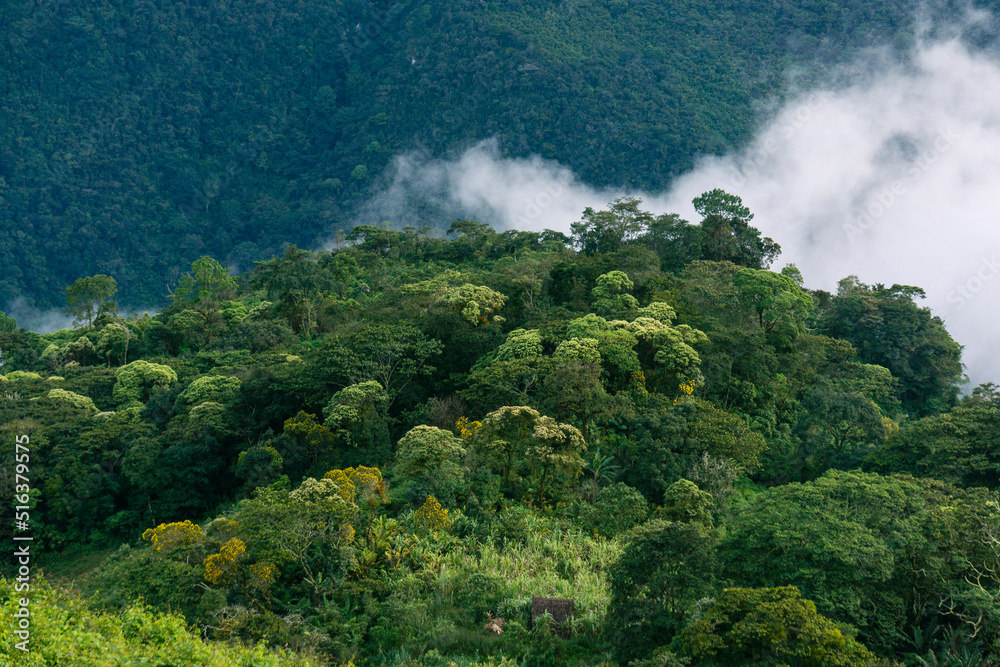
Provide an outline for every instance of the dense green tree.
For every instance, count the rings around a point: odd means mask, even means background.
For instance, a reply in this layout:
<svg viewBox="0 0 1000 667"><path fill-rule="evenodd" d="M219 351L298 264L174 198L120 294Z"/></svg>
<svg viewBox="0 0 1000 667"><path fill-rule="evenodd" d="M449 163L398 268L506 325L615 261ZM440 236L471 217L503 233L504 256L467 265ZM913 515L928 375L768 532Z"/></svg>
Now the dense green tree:
<svg viewBox="0 0 1000 667"><path fill-rule="evenodd" d="M346 573L348 552L342 548L350 544L353 531L344 530L353 522L358 508L343 497L340 487L333 480L306 478L299 487L293 490L271 487L259 491L253 498L242 501L235 519L254 556L275 565L279 568L295 566L301 569L303 579L309 586L314 603L323 592L331 589ZM338 553L340 559L323 558L324 553Z"/></svg>
<svg viewBox="0 0 1000 667"><path fill-rule="evenodd" d="M767 271L744 268L737 271L733 276L733 283L739 291L739 300L756 315L756 323L774 340L784 347L790 345L797 336L805 332L806 324L813 310L813 299L791 277Z"/></svg>
<svg viewBox="0 0 1000 667"><path fill-rule="evenodd" d="M866 363L884 366L899 380L900 398L904 410L913 416L919 417L949 409L957 402L958 384L962 381L961 346L952 339L940 318L932 315L929 309L918 306L914 299L925 297L922 289L916 287L897 285L887 288L882 285L868 286L852 276L841 281L837 293L819 314L818 327L823 334L848 341L856 348L860 359Z"/></svg>
<svg viewBox="0 0 1000 667"><path fill-rule="evenodd" d="M523 358L515 358L503 361L495 360L483 366L478 365L471 370L468 377L468 388L462 391L461 395L478 411L491 411L503 406L513 404L530 406L538 403L538 395L544 381L558 365L558 361L548 356L535 356Z"/></svg>
<svg viewBox="0 0 1000 667"><path fill-rule="evenodd" d="M191 264L190 272L181 276L179 283L172 295L173 305L178 306L206 301L217 302L231 298L235 294L237 287L236 280L230 275L230 271L213 258L208 256L202 256Z"/></svg>
<svg viewBox="0 0 1000 667"><path fill-rule="evenodd" d="M608 576L611 594L605 627L605 634L620 664L626 664L634 660L649 657L657 647L667 645L690 617L698 600L712 594L717 573L711 537L701 526L654 520L637 529L633 534L621 557L610 569Z"/></svg>
<svg viewBox="0 0 1000 667"><path fill-rule="evenodd" d="M754 269L767 269L780 252L780 246L767 236L762 238L759 231L749 225L753 215L738 196L732 195L720 189L715 189L701 195L693 200L694 209L702 216L700 226L704 232L703 243L703 258L716 261L727 261Z"/></svg>
<svg viewBox="0 0 1000 667"><path fill-rule="evenodd" d="M464 467L466 451L459 439L449 431L430 426L422 426L412 428L397 444L395 466L393 473L400 483L415 486L423 495L431 495L447 505L454 506L456 499L456 493L464 483L466 475Z"/></svg>
<svg viewBox="0 0 1000 667"><path fill-rule="evenodd" d="M623 483L619 482L600 489L591 504L584 505L581 511L581 519L584 525L599 534L609 537L626 533L649 518L649 505L639 491Z"/></svg>
<svg viewBox="0 0 1000 667"><path fill-rule="evenodd" d="M168 386L178 380L176 371L165 365L153 363L143 360L138 360L119 368L116 372L116 383L114 389L114 398L117 404L128 407L142 403L154 388Z"/></svg>
<svg viewBox="0 0 1000 667"><path fill-rule="evenodd" d="M900 630L920 625L927 616L940 612L939 604L956 580L960 582L968 566L961 554L976 550L970 537L978 532L979 522L992 513L983 494L965 492L931 480L832 471L811 483L780 486L762 493L738 517L719 549L728 573L737 584L756 587L796 586L831 620L848 623L858 630L859 639L874 650L885 651L900 645Z"/></svg>
<svg viewBox="0 0 1000 667"><path fill-rule="evenodd" d="M393 399L417 377L431 373L432 368L426 363L431 357L440 353L442 348L438 341L429 339L418 329L406 324L368 324L351 333L340 334L328 337L310 362L310 374L320 384L309 388L314 392L372 381L378 382Z"/></svg>
<svg viewBox="0 0 1000 667"><path fill-rule="evenodd" d="M390 457L390 440L387 410L391 397L379 382L368 381L351 385L335 393L323 410L324 418L324 426L340 437L345 444L356 450L354 463L373 463L384 464Z"/></svg>
<svg viewBox="0 0 1000 667"><path fill-rule="evenodd" d="M310 336L314 334L318 326L319 313L322 308L324 296L334 289L335 277L321 266L319 257L290 245L282 257L257 263L250 284L264 288L268 299L276 304L276 310L283 315L289 326L296 332Z"/></svg>
<svg viewBox="0 0 1000 667"><path fill-rule="evenodd" d="M965 487L982 486L993 488L1000 486L1000 392L996 386L990 383L978 387L957 406L947 412L908 422L877 451L870 456L870 465L885 472L908 472L916 475L930 477Z"/></svg>
<svg viewBox="0 0 1000 667"><path fill-rule="evenodd" d="M692 225L675 214L662 214L651 221L647 232L639 239L642 244L656 252L660 258L662 271L677 273L686 265L703 257L704 230L700 226Z"/></svg>
<svg viewBox="0 0 1000 667"><path fill-rule="evenodd" d="M751 665L774 667L859 667L874 664L875 656L865 647L843 633L837 625L818 613L814 602L801 598L796 587L754 589L725 588L700 615L678 635L673 644L679 654L689 656L706 666Z"/></svg>
<svg viewBox="0 0 1000 667"><path fill-rule="evenodd" d="M579 421L582 434L585 440L589 440L590 422L605 410L609 397L602 384L600 377L600 367L595 363L573 359L569 360L561 360L558 351L554 358L561 363L542 381L540 390L543 404L549 413L561 419L574 418Z"/></svg>
<svg viewBox="0 0 1000 667"><path fill-rule="evenodd" d="M884 417L875 403L861 393L841 391L819 383L803 393L799 405L802 415L796 428L802 443L800 449L805 477L813 477L823 472L829 467L844 469L856 469L874 448L884 443L895 424Z"/></svg>
<svg viewBox="0 0 1000 667"><path fill-rule="evenodd" d="M664 495L663 505L661 511L663 518L669 521L699 525L708 531L713 528L711 510L714 504L714 500L710 494L700 490L696 484L686 479L681 479L669 486Z"/></svg>
<svg viewBox="0 0 1000 667"><path fill-rule="evenodd" d="M600 315L617 319L633 317L639 306L638 301L629 292L634 288L634 284L627 274L621 271L612 271L597 278L595 286L591 293L594 305L594 310Z"/></svg>
<svg viewBox="0 0 1000 667"><path fill-rule="evenodd" d="M582 434L572 426L559 423L529 407L505 406L483 417L482 426L474 434L474 449L483 462L500 475L505 489L512 494L533 490L536 502L541 503L547 492L575 482L584 465L581 453L586 447Z"/></svg>
<svg viewBox="0 0 1000 667"><path fill-rule="evenodd" d="M100 274L78 279L65 290L67 313L75 318L74 325L83 325L88 329L92 327L96 318L105 313L116 314L118 305L112 300L117 292L117 282L110 276Z"/></svg>
<svg viewBox="0 0 1000 667"><path fill-rule="evenodd" d="M637 238L645 231L652 219L652 215L639 209L641 200L632 197L616 198L608 210L596 211L589 207L584 210L582 220L571 225L574 242L586 254L613 252Z"/></svg>

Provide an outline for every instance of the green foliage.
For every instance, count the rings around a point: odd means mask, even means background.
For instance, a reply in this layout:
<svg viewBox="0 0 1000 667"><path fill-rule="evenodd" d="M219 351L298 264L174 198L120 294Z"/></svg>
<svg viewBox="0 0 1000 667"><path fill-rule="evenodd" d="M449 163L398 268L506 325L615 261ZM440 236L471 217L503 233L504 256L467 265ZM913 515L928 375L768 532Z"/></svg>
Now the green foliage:
<svg viewBox="0 0 1000 667"><path fill-rule="evenodd" d="M745 268L737 271L733 277L733 283L739 291L739 301L756 312L758 325L781 346L789 346L798 335L805 332L807 322L813 310L813 298L797 284L794 279L782 274Z"/></svg>
<svg viewBox="0 0 1000 667"><path fill-rule="evenodd" d="M957 406L945 413L908 422L879 449L870 456L871 465L887 472L908 470L920 475L967 487L980 486L995 488L1000 486L1000 393L994 384L986 384L978 387Z"/></svg>
<svg viewBox="0 0 1000 667"><path fill-rule="evenodd" d="M48 392L47 396L49 400L58 401L62 402L71 406L75 409L90 415L96 414L98 410L91 398L73 392L60 389L53 389Z"/></svg>
<svg viewBox="0 0 1000 667"><path fill-rule="evenodd" d="M520 359L528 359L542 355L543 350L541 336L537 330L530 330L519 329L511 331L508 335L505 342L496 349L496 361L508 361Z"/></svg>
<svg viewBox="0 0 1000 667"><path fill-rule="evenodd" d="M700 225L704 233L703 248L704 258L720 262L726 261L753 269L766 269L780 253L780 246L768 237L761 238L760 232L748 224L753 217L748 208L744 207L740 197L727 193L720 189L715 189L693 200L694 209L703 217Z"/></svg>
<svg viewBox="0 0 1000 667"><path fill-rule="evenodd" d="M796 586L815 603L822 614L857 628L860 640L875 650L886 650L898 643L898 629L934 612L943 593L967 566L963 553L974 548L970 532L993 511L982 493L967 493L930 480L832 471L812 483L780 486L760 494L738 517L719 550L736 583L751 586Z"/></svg>
<svg viewBox="0 0 1000 667"><path fill-rule="evenodd" d="M553 358L562 362L571 361L579 361L592 364L600 364L601 360L601 356L598 348L598 341L594 338L571 338L560 343L553 354Z"/></svg>
<svg viewBox="0 0 1000 667"><path fill-rule="evenodd" d="M680 479L668 487L665 493L661 513L665 520L698 525L707 530L711 530L713 526L712 516L710 511L714 504L711 494L701 491L695 483L685 479Z"/></svg>
<svg viewBox="0 0 1000 667"><path fill-rule="evenodd" d="M202 256L191 264L190 273L181 276L179 283L172 296L172 300L175 307L179 307L185 304L192 304L208 301L216 302L231 298L235 293L237 286L235 279L230 275L229 270L224 267L216 260L208 256Z"/></svg>
<svg viewBox="0 0 1000 667"><path fill-rule="evenodd" d="M592 297L595 311L607 317L620 318L627 318L633 315L638 310L639 302L629 293L634 287L633 281L623 271L612 271L597 278L595 286L592 291Z"/></svg>
<svg viewBox="0 0 1000 667"><path fill-rule="evenodd" d="M0 328L0 454L13 461L15 436L31 435L32 518L42 565L72 561L62 548L103 549L128 541L144 546L119 552L87 577L95 604L118 614L136 599L176 611L214 640L281 645L333 664L467 664L516 661L590 667L601 664L824 664L853 650L853 634L889 661L909 653L971 659L1000 645L1000 499L981 486L996 487L996 389L987 384L951 410L916 420L912 405L947 404L906 398L918 375L945 388L951 356L943 328L911 302L917 290L847 287L836 297L806 290L798 270L764 271L769 251L737 197L712 191L697 200L703 224L646 214L634 199L585 215L574 252L569 238L554 232L495 231L478 222L455 222L450 239L425 229L363 226L334 238L334 251L306 252L293 246L237 278L234 258L196 260L164 313L125 318L96 314L90 329L41 334ZM554 634L528 628L532 596L573 597L574 617ZM276 198L243 213L222 194L206 208L254 226L289 219ZM909 639L931 622L962 629L968 651ZM344 112L331 92L298 98L334 128ZM363 155L373 177L389 140L368 136L347 170ZM390 111L364 114L364 131L395 132ZM837 472L862 466L883 472L919 474L927 479ZM717 652L709 656L675 638L686 632ZM270 150L257 167L269 175L283 158ZM895 344L922 331L931 334L930 346ZM0 475L0 492L15 492L11 469ZM810 602L790 594L759 591L795 585ZM848 325L850 339L815 333ZM364 188L341 174L330 187ZM945 364L933 371L922 363L940 352ZM862 344L888 353L881 361L862 353ZM732 599L722 585L752 590ZM910 373L909 390L889 362ZM733 623L696 624L725 614ZM306 174L295 191L311 192Z"/></svg>
<svg viewBox="0 0 1000 667"><path fill-rule="evenodd" d="M580 424L581 432L585 440L589 440L589 426L591 421L606 409L610 399L601 381L601 370L598 364L560 356L559 351L565 344L579 339L571 339L561 344L553 358L559 365L543 379L540 391L542 403L548 413L560 419L575 418ZM581 352L580 356L589 357L591 351L596 352L586 341L594 339L583 339L584 344L577 349L570 345L568 349L571 353Z"/></svg>
<svg viewBox="0 0 1000 667"><path fill-rule="evenodd" d="M239 391L242 383L237 377L213 375L196 378L180 395L180 399L191 405L197 405L206 401L212 401L220 403L229 403Z"/></svg>
<svg viewBox="0 0 1000 667"><path fill-rule="evenodd" d="M323 410L325 418L324 426L337 434L349 445L359 450L361 457L381 462L388 459L389 435L385 410L390 398L381 384L375 381L368 381L346 387L334 395Z"/></svg>
<svg viewBox="0 0 1000 667"><path fill-rule="evenodd" d="M100 567L82 582L82 593L91 598L95 608L119 612L128 608L136 601L143 600L155 609L169 609L192 621L198 616L197 608L202 596L202 590L199 585L203 579L203 572L198 558L192 563L189 557L192 551L180 552L173 558L165 558L151 549L134 548L126 545L109 556Z"/></svg>
<svg viewBox="0 0 1000 667"><path fill-rule="evenodd" d="M391 324L371 323L363 326L353 333L330 336L310 361L310 375L320 383L324 392L332 385L341 387L375 381L391 396L395 396L417 377L428 374L433 370L426 362L432 356L439 354L442 349L441 343L424 335L420 330L407 324Z"/></svg>
<svg viewBox="0 0 1000 667"><path fill-rule="evenodd" d="M415 486L417 491L431 495L451 506L456 503L456 494L463 485L466 473L463 467L466 451L462 445L462 441L450 432L435 427L425 426L417 426L406 433L397 445L396 463L393 473L402 483Z"/></svg>
<svg viewBox="0 0 1000 667"><path fill-rule="evenodd" d="M593 503L584 506L581 512L581 519L584 526L605 537L612 537L626 532L645 521L649 515L649 505L640 492L624 483L619 482L600 489Z"/></svg>
<svg viewBox="0 0 1000 667"><path fill-rule="evenodd" d="M608 575L612 595L607 614L605 634L614 651L615 657L621 664L651 656L656 648L667 645L689 618L697 601L713 592L716 573L715 557L711 547L711 538L700 526L654 520L637 529L619 559L610 569Z"/></svg>
<svg viewBox="0 0 1000 667"><path fill-rule="evenodd" d="M469 283L461 283L463 276L458 272L448 272L433 279L405 286L403 292L428 295L438 304L445 306L460 313L463 320L474 326L486 325L492 322L501 323L505 320L495 314L508 302L508 297L488 287Z"/></svg>
<svg viewBox="0 0 1000 667"><path fill-rule="evenodd" d="M68 314L74 316L74 325L84 324L87 328L92 328L96 318L105 313L117 313L117 304L111 300L117 292L117 283L114 278L101 274L79 279L65 289L65 294Z"/></svg>
<svg viewBox="0 0 1000 667"><path fill-rule="evenodd" d="M582 434L574 427L560 423L527 407L506 406L487 415L482 421L482 426L476 433L473 440L475 451L490 468L502 476L504 486L508 493L522 495L533 489L536 502L541 503L550 489L557 492L574 482L584 466L581 454L586 448Z"/></svg>
<svg viewBox="0 0 1000 667"><path fill-rule="evenodd" d="M271 651L261 647L252 648L234 647L204 642L186 626L183 618L172 614L156 613L144 605L129 606L115 612L94 611L82 600L73 594L62 591L39 578L33 578L31 604L32 627L45 630L31 632L30 651L23 654L14 648L14 637L11 630L6 631L0 654L11 660L18 655L18 664L32 666L73 664L82 667L108 667L132 663L201 665L207 667L235 667L252 663L261 667L295 666L317 664L312 661L283 651ZM0 597L0 607L5 617L13 618L19 599L12 582L4 580Z"/></svg>
<svg viewBox="0 0 1000 667"><path fill-rule="evenodd" d="M814 602L800 598L797 588L791 586L779 588L750 589L726 588L676 638L673 645L680 654L690 656L703 665L748 665L802 667L859 667L872 664L876 657L862 645L847 636L833 623L818 613Z"/></svg>
<svg viewBox="0 0 1000 667"><path fill-rule="evenodd" d="M575 244L588 254L599 252L606 253L618 250L625 244L638 238L653 217L649 214L638 209L641 200L631 197L615 199L607 211L595 211L589 207L584 211L582 220L571 225Z"/></svg>
<svg viewBox="0 0 1000 667"><path fill-rule="evenodd" d="M961 348L948 334L941 319L915 303L914 297L924 298L924 292L916 287L897 285L887 288L881 285L867 286L852 276L841 280L837 293L818 317L818 328L823 334L848 341L856 348L861 361L886 367L900 382L900 399L904 410L916 417L942 412L956 405L957 387L962 378Z"/></svg>
<svg viewBox="0 0 1000 667"><path fill-rule="evenodd" d="M113 396L117 405L128 407L141 404L155 388L166 387L178 381L177 373L169 366L153 363L143 360L137 360L116 370L115 374L116 380L113 392Z"/></svg>
<svg viewBox="0 0 1000 667"><path fill-rule="evenodd" d="M307 583L314 594L318 594L332 583L328 578L324 584L324 573L342 576L348 565L344 560L350 555L340 549L353 539L353 530L348 530L358 507L344 498L337 483L332 480L307 478L299 487L291 491L273 486L259 490L255 496L240 503L235 519L241 533L246 537L247 545L257 559L274 564L279 570L284 567L296 567L301 569L303 581ZM332 559L324 554L336 554Z"/></svg>

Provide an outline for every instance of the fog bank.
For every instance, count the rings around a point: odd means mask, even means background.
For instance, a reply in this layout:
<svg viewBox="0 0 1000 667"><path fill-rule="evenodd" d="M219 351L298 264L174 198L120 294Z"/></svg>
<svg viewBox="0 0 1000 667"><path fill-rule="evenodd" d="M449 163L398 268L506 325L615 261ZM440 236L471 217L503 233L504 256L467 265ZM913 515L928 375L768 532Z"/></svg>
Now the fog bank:
<svg viewBox="0 0 1000 667"><path fill-rule="evenodd" d="M690 200L715 186L741 196L755 214L754 224L783 246L776 268L793 261L802 269L808 286L833 291L839 279L854 273L867 283L918 285L927 291L926 305L943 318L954 337L966 347L964 358L971 381L1000 380L1000 315L997 308L1000 285L1000 219L995 201L1000 187L1000 61L994 55L971 51L955 39L921 43L903 60L875 50L855 66L837 71L829 84L793 97L773 114L746 149L732 155L705 159L664 193L642 193L595 189L579 181L571 171L550 159L502 159L494 142L483 142L453 160L430 160L416 153L397 157L381 194L368 204L359 222L388 220L397 226L468 217L503 227L530 230L553 229L567 232L586 206L603 207L615 197L630 194L642 198L653 213L674 212L696 221Z"/></svg>

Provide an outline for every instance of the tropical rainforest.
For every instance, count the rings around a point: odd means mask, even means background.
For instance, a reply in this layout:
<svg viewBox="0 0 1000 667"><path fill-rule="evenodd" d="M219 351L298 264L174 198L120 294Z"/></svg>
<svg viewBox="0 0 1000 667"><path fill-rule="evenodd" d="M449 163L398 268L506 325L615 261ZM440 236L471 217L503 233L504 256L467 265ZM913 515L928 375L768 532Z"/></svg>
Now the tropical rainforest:
<svg viewBox="0 0 1000 667"><path fill-rule="evenodd" d="M567 231L509 230L427 209L417 224L363 220L362 211L392 181L395 157L448 158L491 139L501 156L555 159L596 189L663 191L701 158L741 148L781 102L875 47L906 55L921 25L969 8L952 0L686 0L451 0L173 0L0 1L0 309L0 497L22 524L4 521L5 546L30 533L30 578L11 554L0 558L0 655L7 665L66 666L737 667L988 667L1000 665L1000 386L967 384L960 345L926 306L920 286L871 284L846 275L833 292L809 288L810 267L781 263L781 240L762 236L741 197L717 188L693 199L694 220L650 212L633 196L584 210ZM46 333L31 331L20 313L59 308L73 325ZM973 50L995 41L981 22L961 36ZM997 0L976 0L967 6L998 12ZM28 609L31 642L16 631Z"/></svg>
<svg viewBox="0 0 1000 667"><path fill-rule="evenodd" d="M25 664L54 665L162 665L788 665L992 665L1000 648L1000 389L988 383L962 395L961 347L921 302L919 286L868 284L849 275L833 293L806 288L807 267L777 266L780 244L760 234L740 197L715 189L693 200L699 221L649 213L632 197L584 211L571 233L498 231L476 221L454 221L446 232L360 225L330 251L309 252L293 247L237 276L210 255L194 260L158 314L120 316L114 277L99 273L73 282L63 296L75 327L47 334L29 332L5 315L0 322L0 455L14 461L16 435L30 438L34 637ZM13 561L5 558L2 606L8 619L16 605ZM573 600L571 615L536 608L537 598ZM13 467L3 466L3 497L15 492ZM4 624L2 650L13 654L13 628Z"/></svg>
<svg viewBox="0 0 1000 667"><path fill-rule="evenodd" d="M914 40L916 17L961 16L959 2L902 0L688 0L681 3L650 0L452 0L446 3L423 0L96 0L91 2L0 0L0 267L0 307L61 308L63 290L81 277L101 274L116 278L122 303L132 308L161 308L166 292L204 254L244 274L257 262L281 254L284 242L311 249L351 228L357 208L382 186L394 156L408 151L439 158L494 137L505 156L539 155L557 160L592 185L661 192L699 156L723 153L748 142L757 123L789 91L807 85L821 65L843 61L876 44L905 50ZM996 11L997 0L975 0L975 5Z"/></svg>

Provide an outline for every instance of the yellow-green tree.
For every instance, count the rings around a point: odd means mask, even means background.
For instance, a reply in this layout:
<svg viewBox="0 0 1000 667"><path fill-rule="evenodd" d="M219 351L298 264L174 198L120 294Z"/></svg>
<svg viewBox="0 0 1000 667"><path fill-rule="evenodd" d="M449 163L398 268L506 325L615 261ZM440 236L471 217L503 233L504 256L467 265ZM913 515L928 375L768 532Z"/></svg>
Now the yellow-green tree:
<svg viewBox="0 0 1000 667"><path fill-rule="evenodd" d="M792 586L773 588L728 588L723 590L696 620L683 629L674 641L674 648L680 654L695 659L697 664L706 666L748 664L770 667L861 667L875 663L875 657L866 647L844 634L838 626L818 613L814 602L800 597L799 589Z"/></svg>
<svg viewBox="0 0 1000 667"><path fill-rule="evenodd" d="M467 282L463 273L456 271L448 271L432 279L408 285L403 288L403 293L426 295L434 305L442 305L461 314L462 319L474 326L480 326L492 323L502 323L504 319L496 314L508 300L507 296L488 287Z"/></svg>
<svg viewBox="0 0 1000 667"><path fill-rule="evenodd" d="M395 479L412 486L417 486L448 504L455 503L456 492L463 483L466 474L463 466L466 453L461 440L449 431L430 426L421 425L413 428L402 437L397 445L396 465L394 471Z"/></svg>
<svg viewBox="0 0 1000 667"><path fill-rule="evenodd" d="M148 397L152 390L161 387L165 387L177 382L178 378L177 373L169 366L153 363L143 360L137 360L115 370L116 382L113 389L113 397L116 403L122 406L130 406L141 405Z"/></svg>
<svg viewBox="0 0 1000 667"><path fill-rule="evenodd" d="M346 500L335 480L306 478L295 490L269 487L261 491L253 498L241 502L234 518L239 524L246 549L252 552L256 562L269 563L279 568L288 563L301 569L303 578L312 588L313 600L317 601L325 588L336 584L338 574L345 574L349 565L350 553L344 549L353 541L354 532L350 524L359 510L355 504ZM239 560L238 545L234 542L232 551L228 556L222 552L217 563L222 571L234 559Z"/></svg>
<svg viewBox="0 0 1000 667"><path fill-rule="evenodd" d="M95 318L104 313L117 313L117 305L112 299L117 292L117 282L110 276L100 274L79 279L66 288L65 292L68 314L74 317L74 326L84 325L88 328L92 328Z"/></svg>
<svg viewBox="0 0 1000 667"><path fill-rule="evenodd" d="M536 500L539 504L552 487L575 481L585 465L580 453L587 448L579 429L542 415L534 409L522 406L505 406L485 416L481 427L473 437L474 449L485 464L501 475L505 489L510 493L518 493L515 487L527 481L534 490Z"/></svg>

